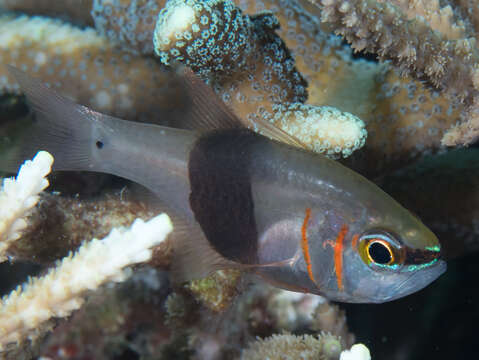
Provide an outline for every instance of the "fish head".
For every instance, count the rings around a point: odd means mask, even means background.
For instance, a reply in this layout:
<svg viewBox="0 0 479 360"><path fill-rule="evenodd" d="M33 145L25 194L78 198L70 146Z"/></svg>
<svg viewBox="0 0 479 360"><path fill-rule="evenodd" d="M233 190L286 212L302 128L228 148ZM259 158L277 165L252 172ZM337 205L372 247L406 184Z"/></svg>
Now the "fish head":
<svg viewBox="0 0 479 360"><path fill-rule="evenodd" d="M446 262L440 259L440 246L438 242L433 245L426 245L422 247L411 246L407 237L402 237L395 233L381 228L367 230L359 236L355 250L351 248L350 259L345 266L345 274L347 274L347 290L357 301L379 303L394 300L408 295L424 288L442 274L446 269ZM423 235L431 236L430 240L436 238L426 227Z"/></svg>
<svg viewBox="0 0 479 360"><path fill-rule="evenodd" d="M356 221L349 221L342 217L333 221L327 221L322 225L330 228L329 243L323 243L315 252L318 256L312 258L313 275L318 279L318 289L332 300L361 303L381 303L397 299L415 292L425 287L441 275L446 269L446 263L441 258L441 246L436 236L415 216L395 202L392 202L386 211L372 211L362 208L365 215Z"/></svg>

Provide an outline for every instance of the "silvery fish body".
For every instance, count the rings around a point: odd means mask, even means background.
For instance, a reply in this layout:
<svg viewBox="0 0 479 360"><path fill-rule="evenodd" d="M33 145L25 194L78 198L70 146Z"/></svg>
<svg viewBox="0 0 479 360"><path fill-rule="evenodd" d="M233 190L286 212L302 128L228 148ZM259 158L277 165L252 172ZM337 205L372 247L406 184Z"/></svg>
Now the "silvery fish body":
<svg viewBox="0 0 479 360"><path fill-rule="evenodd" d="M235 127L204 131L193 131L131 122L100 114L60 96L24 74L13 69L36 114L39 130L25 142L22 151L9 155L8 162L20 160L30 151L42 149L51 152L55 158L54 170L84 170L108 173L127 178L145 186L158 195L174 215L174 267L181 278L201 277L218 268L233 267L252 272L271 283L287 289L323 295L333 300L349 302L384 302L404 296L423 288L445 271L446 265L440 258L440 245L433 233L416 218L371 182L333 160L268 138L241 127ZM234 117L209 93L202 107L195 100L185 110L185 117ZM204 87L193 87L196 92L206 91ZM207 114L209 108L222 110Z"/></svg>

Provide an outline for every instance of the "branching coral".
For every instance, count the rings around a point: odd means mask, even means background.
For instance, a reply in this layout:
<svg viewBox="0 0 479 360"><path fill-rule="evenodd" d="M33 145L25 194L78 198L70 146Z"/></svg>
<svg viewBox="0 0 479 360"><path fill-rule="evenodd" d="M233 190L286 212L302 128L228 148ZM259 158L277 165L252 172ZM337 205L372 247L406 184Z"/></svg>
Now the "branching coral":
<svg viewBox="0 0 479 360"><path fill-rule="evenodd" d="M327 303L323 297L309 294L296 293L289 291L276 289L271 291L265 296L267 300L266 311L278 328L293 332L298 329L306 327L310 327L313 322L315 310L321 304ZM313 329L319 331L324 330L319 328Z"/></svg>
<svg viewBox="0 0 479 360"><path fill-rule="evenodd" d="M369 351L363 344L356 344L349 350L345 350L341 353L341 346L337 338L327 334L323 334L317 337L309 335L298 336L289 334L275 335L265 339L259 339L243 352L241 360L261 360L265 359L276 360L291 360L295 359L316 360L316 359L329 360L338 359L338 357L342 360L370 360L371 358Z"/></svg>
<svg viewBox="0 0 479 360"><path fill-rule="evenodd" d="M29 214L28 225L24 230L21 238L9 247L7 254L17 260L32 261L43 264L49 264L56 259L66 256L69 252L76 249L85 239L98 238L104 238L114 227L129 227L137 217L145 221L150 220L157 212L137 200L132 200L127 196L122 192L108 193L101 196L97 196L92 199L86 199L75 196L41 193L39 203ZM170 241L165 241L161 246L163 254L168 252L165 248ZM155 258L157 265L166 264L161 258Z"/></svg>
<svg viewBox="0 0 479 360"><path fill-rule="evenodd" d="M328 336L316 338L316 337L309 335L298 336L292 335L275 335L264 340L259 340L251 345L251 347L243 352L241 360L260 360L265 359L278 360L282 359L286 360L301 359L309 360L320 359L337 359L341 350L338 342L336 347L330 347L325 343L332 340Z"/></svg>
<svg viewBox="0 0 479 360"><path fill-rule="evenodd" d="M288 133L297 135L304 143L309 144L309 148L316 152L332 156L340 154L344 157L347 157L365 144L367 133L363 121L350 113L340 111L336 108L327 106L313 106L308 104L294 103L288 106L278 105L273 107L275 111L273 119L276 124Z"/></svg>
<svg viewBox="0 0 479 360"><path fill-rule="evenodd" d="M252 19L244 15L232 2L222 1L209 1L203 2L174 0L167 2L165 7L159 13L153 39L155 51L163 63L168 65L173 61L182 61L202 78L207 80L211 77L219 78L230 75L239 69L246 70L251 64L251 58L254 52L259 50L259 39L256 39L255 24ZM290 80L294 78L301 81L299 74L295 72ZM297 86L305 85L298 82Z"/></svg>
<svg viewBox="0 0 479 360"><path fill-rule="evenodd" d="M266 15L253 18L243 14L231 1L210 1L205 3L189 0L191 1L168 1L165 7L159 14L155 34L155 51L167 66L173 60L182 61L201 77L212 84L225 102L232 107L239 117L251 125L258 116L267 116L272 113L271 104L283 102L301 102L306 99L305 82L294 67L294 62L281 40L273 32L278 25L275 18Z"/></svg>
<svg viewBox="0 0 479 360"><path fill-rule="evenodd" d="M21 168L15 180L11 179L5 179L0 190L0 261L4 261L6 252L9 246L21 236L20 232L26 229L27 224L25 220L26 215L36 204L39 198L38 194L46 188L49 184L45 178L50 172L53 159L49 153L45 152L41 152L31 161L27 161Z"/></svg>
<svg viewBox="0 0 479 360"><path fill-rule="evenodd" d="M339 308L339 306L326 302L320 304L316 307L312 316L311 328L316 331L326 332L337 336L340 340L341 344L345 349L354 343L355 339L354 335L349 332L347 325L345 312Z"/></svg>
<svg viewBox="0 0 479 360"><path fill-rule="evenodd" d="M83 244L75 254L71 253L41 278L31 278L29 282L3 298L0 304L0 352L7 350L8 345L21 342L26 338L33 340L49 327L48 322L52 317L65 317L82 305L84 301L82 297L86 291L95 289L107 281L123 281L129 273L124 268L135 263L148 261L152 255L151 248L161 243L173 228L167 215L160 215L147 222L136 220L128 231L112 230L108 236L102 241L95 239ZM38 200L38 193L49 185L45 177L50 171L53 160L52 155L41 151L33 160L25 163L21 168L16 180L4 180L0 195L0 206L2 222L0 228L0 237L3 254L10 244L20 236L19 232L26 227L25 213L33 207Z"/></svg>
<svg viewBox="0 0 479 360"><path fill-rule="evenodd" d="M84 301L83 297L86 290L93 290L108 281L122 281L128 276L128 272L123 271L124 267L140 262L148 261L152 254L151 248L161 243L172 228L169 218L165 215L161 215L145 223L138 219L127 232L114 230L102 241L94 239L81 246L77 252L65 258L44 276L37 279L30 279L28 283L10 294L2 300L0 307L1 320L0 333L0 352L9 343L22 341L26 337L33 341L43 330L45 323L53 317L66 317L73 311L81 307Z"/></svg>
<svg viewBox="0 0 479 360"><path fill-rule="evenodd" d="M323 7L321 12L323 21L332 23L337 32L344 36L356 50L365 50L379 55L382 60L388 59L396 62L405 73L414 74L417 78L428 81L434 86L445 90L451 95L466 99L466 103L470 103L476 91L470 77L472 65L477 62L477 53L473 39L449 40L446 34L440 33L431 27L427 19L416 17L412 20L397 7L390 3L375 1L340 1L322 0Z"/></svg>
<svg viewBox="0 0 479 360"><path fill-rule="evenodd" d="M454 127L444 135L442 140L445 145L470 144L477 138L477 121L479 85L477 80L479 55L473 31L467 32L462 23L458 25L453 22L449 7L440 8L437 2L429 6L424 5L421 1L414 6L400 1L394 2L351 0L337 2L329 0L311 1L321 6L321 19L333 25L336 32L344 36L356 50L363 50L377 54L381 60L391 60L404 73L426 82L445 93L451 101L465 104L464 116L466 120L463 124ZM431 13L431 8L436 9L435 13Z"/></svg>

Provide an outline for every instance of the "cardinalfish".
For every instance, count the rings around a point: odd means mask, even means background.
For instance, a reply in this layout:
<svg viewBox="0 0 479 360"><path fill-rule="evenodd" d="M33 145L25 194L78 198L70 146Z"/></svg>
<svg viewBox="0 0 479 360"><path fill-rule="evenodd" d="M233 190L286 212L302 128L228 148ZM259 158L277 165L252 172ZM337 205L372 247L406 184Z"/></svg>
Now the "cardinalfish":
<svg viewBox="0 0 479 360"><path fill-rule="evenodd" d="M137 182L154 192L168 208L174 223L173 241L174 253L172 273L179 279L186 280L205 276L217 269L234 268L250 272L279 287L291 290L323 295L333 300L347 302L381 303L402 297L422 289L445 271L447 265L441 258L441 249L437 238L422 222L370 181L335 161L291 145L298 142L266 122L260 125L266 137L247 129L216 96L211 89L186 70L182 76L185 86L185 105L178 120L182 129L128 121L99 113L59 95L38 81L15 69L10 68L22 88L36 117L36 128L22 142L21 149L2 157L0 167L13 171L13 166L42 148L55 156L54 170L92 171L113 174ZM158 113L160 118L170 115Z"/></svg>

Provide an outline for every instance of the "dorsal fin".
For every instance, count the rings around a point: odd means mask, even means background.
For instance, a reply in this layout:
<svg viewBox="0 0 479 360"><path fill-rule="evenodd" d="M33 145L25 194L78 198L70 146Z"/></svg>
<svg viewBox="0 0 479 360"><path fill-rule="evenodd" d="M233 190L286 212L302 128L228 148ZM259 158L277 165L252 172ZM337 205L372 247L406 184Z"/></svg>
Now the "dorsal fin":
<svg viewBox="0 0 479 360"><path fill-rule="evenodd" d="M238 118L208 85L202 80L190 69L186 67L181 67L179 71L184 87L192 101L193 106L194 116L185 116L178 126L182 128L193 130L212 130L216 129L251 128L255 127L261 134L272 139L297 147L305 148L301 141L287 133L273 124L266 120L260 119L254 124L250 124L247 120Z"/></svg>
<svg viewBox="0 0 479 360"><path fill-rule="evenodd" d="M192 108L195 116L186 116L179 125L183 128L193 130L208 130L221 129L240 128L244 126L240 119L233 114L233 113L219 97L214 93L213 89L196 76L191 69L183 66L179 71L179 76L188 95L192 103Z"/></svg>

